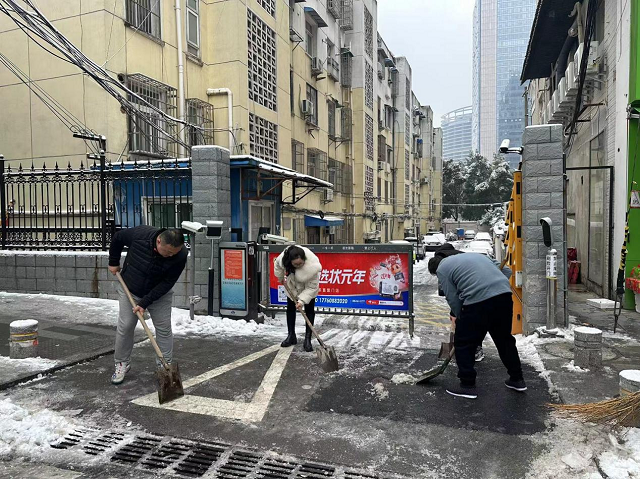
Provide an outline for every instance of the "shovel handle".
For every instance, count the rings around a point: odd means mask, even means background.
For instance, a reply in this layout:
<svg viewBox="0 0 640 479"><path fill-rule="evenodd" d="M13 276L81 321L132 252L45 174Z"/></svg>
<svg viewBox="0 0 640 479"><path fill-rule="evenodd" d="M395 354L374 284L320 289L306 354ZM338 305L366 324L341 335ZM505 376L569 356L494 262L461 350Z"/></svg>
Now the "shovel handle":
<svg viewBox="0 0 640 479"><path fill-rule="evenodd" d="M136 314L154 348L157 355L161 361L166 370L170 369L165 359L156 342L142 314L138 310ZM116 272L116 276L118 279L133 308L135 308L137 305L129 290L120 273L121 272Z"/></svg>
<svg viewBox="0 0 640 479"><path fill-rule="evenodd" d="M311 330L314 335L322 348L326 348L324 343L315 329L313 325L308 318L304 310L304 309L300 311L302 315L305 320L307 325ZM293 294L288 285L285 277L285 280L283 284L287 292L292 300L293 301L297 302L298 298Z"/></svg>

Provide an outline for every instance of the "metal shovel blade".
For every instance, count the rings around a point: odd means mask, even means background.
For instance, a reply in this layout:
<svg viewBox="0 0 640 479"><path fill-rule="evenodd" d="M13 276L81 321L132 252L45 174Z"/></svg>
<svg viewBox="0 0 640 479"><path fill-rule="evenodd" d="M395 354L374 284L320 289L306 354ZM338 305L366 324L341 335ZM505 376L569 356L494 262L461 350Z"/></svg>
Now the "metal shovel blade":
<svg viewBox="0 0 640 479"><path fill-rule="evenodd" d="M454 333L450 333L450 335L449 342L445 342L441 343L441 347L438 355L438 359L445 359L449 358L452 348L453 350L454 342Z"/></svg>
<svg viewBox="0 0 640 479"><path fill-rule="evenodd" d="M448 365L456 352L452 347L447 357L441 363L437 364L432 368L424 372L416 378L415 385L426 383L438 376L442 374L446 369Z"/></svg>
<svg viewBox="0 0 640 479"><path fill-rule="evenodd" d="M162 404L176 399L180 397L184 396L184 392L178 365L177 363L173 363L157 370L158 388L158 393L159 403Z"/></svg>
<svg viewBox="0 0 640 479"><path fill-rule="evenodd" d="M328 373L338 371L339 367L338 358L336 353L334 347L330 346L321 347L321 346L316 348L316 353L318 358L319 364L322 370Z"/></svg>

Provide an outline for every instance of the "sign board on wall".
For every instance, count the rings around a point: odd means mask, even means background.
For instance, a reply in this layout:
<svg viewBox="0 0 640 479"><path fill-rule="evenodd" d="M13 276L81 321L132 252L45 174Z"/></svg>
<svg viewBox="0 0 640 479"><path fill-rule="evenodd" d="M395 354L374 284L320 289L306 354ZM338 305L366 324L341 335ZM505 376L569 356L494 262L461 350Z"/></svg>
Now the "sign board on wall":
<svg viewBox="0 0 640 479"><path fill-rule="evenodd" d="M323 269L320 274L320 291L316 303L316 308L330 310L339 314L343 309L350 314L358 314L365 311L410 316L413 311L412 278L413 251L411 245L354 245L313 245L308 247L318 256ZM269 301L272 306L286 306L286 296L283 287L274 275L273 262L286 246L267 246L270 269L269 284Z"/></svg>
<svg viewBox="0 0 640 479"><path fill-rule="evenodd" d="M220 243L220 314L235 317L243 317L247 314L248 308L247 260L247 243Z"/></svg>

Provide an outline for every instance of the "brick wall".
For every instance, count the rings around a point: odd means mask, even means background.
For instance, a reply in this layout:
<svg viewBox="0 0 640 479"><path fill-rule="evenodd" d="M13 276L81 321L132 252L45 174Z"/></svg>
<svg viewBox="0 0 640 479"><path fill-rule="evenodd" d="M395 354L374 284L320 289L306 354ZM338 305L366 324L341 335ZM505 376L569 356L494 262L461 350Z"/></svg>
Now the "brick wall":
<svg viewBox="0 0 640 479"><path fill-rule="evenodd" d="M565 235L563 190L564 186L563 166L562 125L539 125L526 128L523 137L524 148L522 169L523 179L522 202L523 274L523 323L525 334L531 333L538 327L546 324L546 292L547 288L546 273L546 257L548 249L544 244L540 219L544 217L551 218L554 243L552 247L558 251L558 294L556 322L559 327L564 326L564 299L563 288L566 265L563 241Z"/></svg>
<svg viewBox="0 0 640 479"><path fill-rule="evenodd" d="M6 292L65 295L109 299L117 299L118 295L115 290L116 278L108 272L108 254L104 252L65 252L1 251L0 256L0 290ZM188 307L188 292L186 280L190 265L188 260L187 267L174 287L174 307Z"/></svg>

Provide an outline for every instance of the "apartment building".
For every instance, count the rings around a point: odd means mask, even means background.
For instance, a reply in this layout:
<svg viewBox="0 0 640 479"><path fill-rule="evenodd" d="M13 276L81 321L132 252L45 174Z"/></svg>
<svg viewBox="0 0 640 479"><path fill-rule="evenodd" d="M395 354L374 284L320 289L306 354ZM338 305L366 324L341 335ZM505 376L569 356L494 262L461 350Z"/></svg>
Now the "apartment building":
<svg viewBox="0 0 640 479"><path fill-rule="evenodd" d="M580 266L580 282L587 288L604 297L613 297L616 286L615 282L620 261L620 248L624 240L629 174L633 169L632 140L627 138L628 132L636 132L633 116L627 117L627 107L634 100L627 95L634 92L630 72L630 9L615 0L607 0L599 3L588 2L560 7L549 2L540 2L534 21L527 55L524 62L521 81L530 81L528 92L532 105L530 113L532 124L558 123L563 125L567 174L566 191L567 216L566 220L567 246L575 249ZM637 265L638 254L631 253L626 265ZM631 307L632 299L628 293L626 307ZM552 12L555 19L549 20Z"/></svg>
<svg viewBox="0 0 640 479"><path fill-rule="evenodd" d="M80 71L40 48L5 17L0 17L0 51L91 130L107 137L107 158L111 161L185 157L189 152L178 144L215 144L229 148L233 158L257 162L271 162L334 184L334 189L294 189L289 181L282 184L282 200L265 196L248 200L231 216L245 227L245 239L254 239L261 227L303 243L354 243L395 240L428 228L427 219L421 227L421 206L432 202L426 171L417 150L434 141L430 126L414 136L429 111L419 106L411 90L411 71L407 58L395 58L377 34L377 4L375 0L259 0L208 2L197 0L124 0L69 3L41 0L38 7L70 41L144 99L171 116L189 121L196 128L181 128L163 118L157 118L140 103L136 114L124 112L120 104ZM0 74L0 104L15 114L1 117L2 152L9 160L56 159L78 165L88 151L31 92L5 69Z"/></svg>

